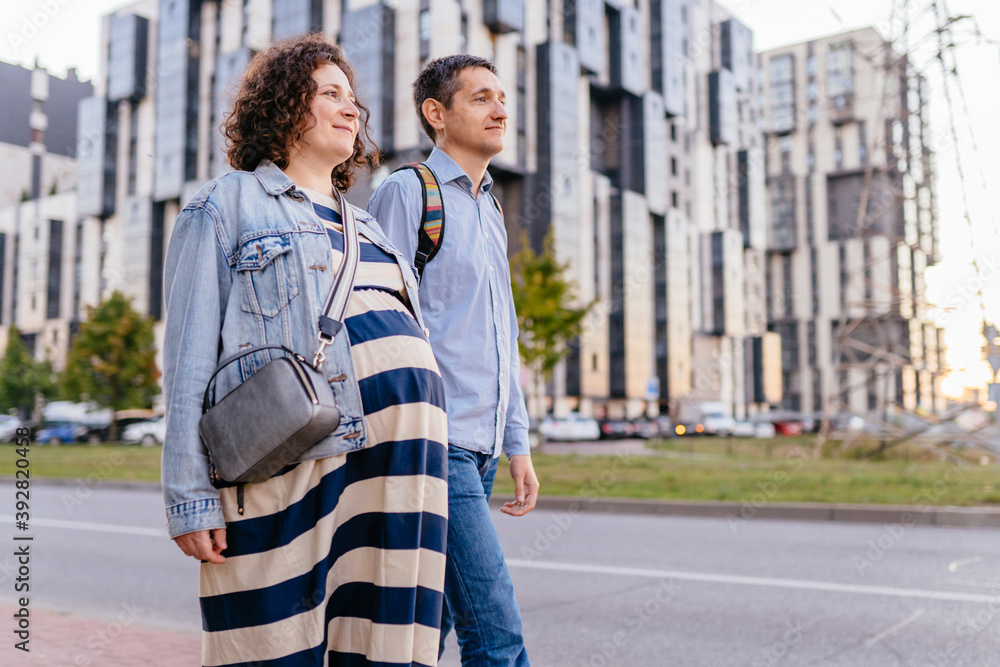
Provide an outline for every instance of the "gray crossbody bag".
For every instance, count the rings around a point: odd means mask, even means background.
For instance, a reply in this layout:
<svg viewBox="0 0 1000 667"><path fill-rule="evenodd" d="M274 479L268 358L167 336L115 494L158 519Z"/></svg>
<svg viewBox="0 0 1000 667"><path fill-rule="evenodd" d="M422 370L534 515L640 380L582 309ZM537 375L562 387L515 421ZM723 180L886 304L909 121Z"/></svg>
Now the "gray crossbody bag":
<svg viewBox="0 0 1000 667"><path fill-rule="evenodd" d="M311 365L299 354L281 345L261 345L239 352L221 361L208 381L203 399L203 414L199 421L199 433L209 453L213 485L253 483L263 481L275 475L339 426L340 412L330 386L321 370L325 358L324 351L343 327L344 316L354 287L360 251L353 211L340 194L345 248L342 266L332 286L319 319L318 347ZM238 359L265 349L282 350L288 354L271 361L215 404L213 382L221 370Z"/></svg>

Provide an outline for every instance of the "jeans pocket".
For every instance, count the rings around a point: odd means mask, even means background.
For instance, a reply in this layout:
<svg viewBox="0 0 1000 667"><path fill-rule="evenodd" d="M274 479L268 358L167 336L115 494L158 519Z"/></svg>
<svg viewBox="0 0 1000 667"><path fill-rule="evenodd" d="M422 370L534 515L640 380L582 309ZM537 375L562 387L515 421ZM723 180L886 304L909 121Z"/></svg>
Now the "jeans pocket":
<svg viewBox="0 0 1000 667"><path fill-rule="evenodd" d="M299 283L295 268L292 239L289 233L256 237L246 241L239 247L236 268L241 288L241 309L246 312L267 317L274 317L299 294Z"/></svg>

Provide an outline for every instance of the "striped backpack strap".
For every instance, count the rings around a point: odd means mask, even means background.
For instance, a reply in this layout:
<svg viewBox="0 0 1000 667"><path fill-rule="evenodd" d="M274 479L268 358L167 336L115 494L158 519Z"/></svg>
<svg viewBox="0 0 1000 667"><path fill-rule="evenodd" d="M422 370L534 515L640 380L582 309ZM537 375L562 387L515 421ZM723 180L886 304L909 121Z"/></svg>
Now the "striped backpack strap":
<svg viewBox="0 0 1000 667"><path fill-rule="evenodd" d="M427 165L421 162L415 162L403 166L394 171L412 169L421 180L423 196L423 209L414 263L418 273L418 278L422 278L422 274L425 266L437 253L443 241L445 217L440 185L432 171Z"/></svg>

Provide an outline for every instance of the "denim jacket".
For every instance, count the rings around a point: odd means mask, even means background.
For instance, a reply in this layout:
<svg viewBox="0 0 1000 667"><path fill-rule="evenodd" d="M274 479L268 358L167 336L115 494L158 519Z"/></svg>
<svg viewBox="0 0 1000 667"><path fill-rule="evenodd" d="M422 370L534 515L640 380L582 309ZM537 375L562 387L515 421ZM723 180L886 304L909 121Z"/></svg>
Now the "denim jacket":
<svg viewBox="0 0 1000 667"><path fill-rule="evenodd" d="M330 266L330 241L309 200L277 166L264 159L253 172L232 171L208 182L181 211L170 235L164 271L165 326L163 352L166 435L163 449L162 478L169 536L225 527L217 490L210 484L207 452L197 432L203 397L210 376L221 359L252 346L282 344L312 361L317 346L318 318L335 277ZM360 395L346 332L342 332L327 349L323 369L342 413L339 427L300 458L314 459L364 448L367 438ZM411 263L392 246L372 216L353 206L359 233L396 258L405 279L408 300L420 327L425 331L416 290L417 282ZM234 362L216 376L215 395L221 398L282 352L265 349Z"/></svg>

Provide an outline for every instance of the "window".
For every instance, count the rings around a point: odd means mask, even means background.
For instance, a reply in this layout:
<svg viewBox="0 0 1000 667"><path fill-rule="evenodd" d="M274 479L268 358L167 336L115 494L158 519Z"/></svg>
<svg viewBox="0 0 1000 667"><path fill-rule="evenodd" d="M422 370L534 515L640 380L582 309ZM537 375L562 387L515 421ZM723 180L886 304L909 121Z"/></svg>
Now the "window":
<svg viewBox="0 0 1000 667"><path fill-rule="evenodd" d="M432 35L432 28L431 13L429 9L420 10L419 19L419 38L422 40L430 40Z"/></svg>
<svg viewBox="0 0 1000 667"><path fill-rule="evenodd" d="M867 136L866 125L864 121L859 121L858 126L858 130L859 144L858 148L859 160L862 165L867 165Z"/></svg>
<svg viewBox="0 0 1000 667"><path fill-rule="evenodd" d="M797 241L796 236L795 211L796 207L795 190L795 180L793 176L782 176L774 179L769 187L773 236L772 241L772 250L790 250L794 248Z"/></svg>
<svg viewBox="0 0 1000 667"><path fill-rule="evenodd" d="M784 135L779 138L779 148L781 153L782 169L782 174L789 174L791 170L791 158L792 140L789 135Z"/></svg>
<svg viewBox="0 0 1000 667"><path fill-rule="evenodd" d="M819 293L819 269L818 265L817 252L815 247L810 247L809 259L810 263L811 303L811 308L813 316L819 315L819 302L820 298Z"/></svg>
<svg viewBox="0 0 1000 667"><path fill-rule="evenodd" d="M842 311L846 310L847 300L847 293L848 275L847 268L846 247L842 242L838 247L839 274L840 294L840 306Z"/></svg>
<svg viewBox="0 0 1000 667"><path fill-rule="evenodd" d="M834 160L836 169L839 170L843 167L843 150L841 132L839 125L835 132L835 137Z"/></svg>
<svg viewBox="0 0 1000 667"><path fill-rule="evenodd" d="M827 55L827 95L840 109L845 96L853 93L853 70L852 47L850 41L838 44L831 45Z"/></svg>
<svg viewBox="0 0 1000 667"><path fill-rule="evenodd" d="M677 125L672 123L670 127L670 137L673 142L677 141Z"/></svg>
<svg viewBox="0 0 1000 667"><path fill-rule="evenodd" d="M784 315L789 318L794 316L794 298L793 286L794 282L793 275L791 253L782 255L783 284L784 292Z"/></svg>
<svg viewBox="0 0 1000 667"><path fill-rule="evenodd" d="M769 100L771 115L771 130L775 132L787 132L792 130L795 124L794 85L794 60L792 54L786 54L772 57L769 64L770 95Z"/></svg>
<svg viewBox="0 0 1000 667"><path fill-rule="evenodd" d="M677 159L674 157L670 157L670 168L672 176L677 176L678 172Z"/></svg>
<svg viewBox="0 0 1000 667"><path fill-rule="evenodd" d="M675 208L679 208L679 202L678 195L677 191L671 191L671 207L677 209Z"/></svg>

